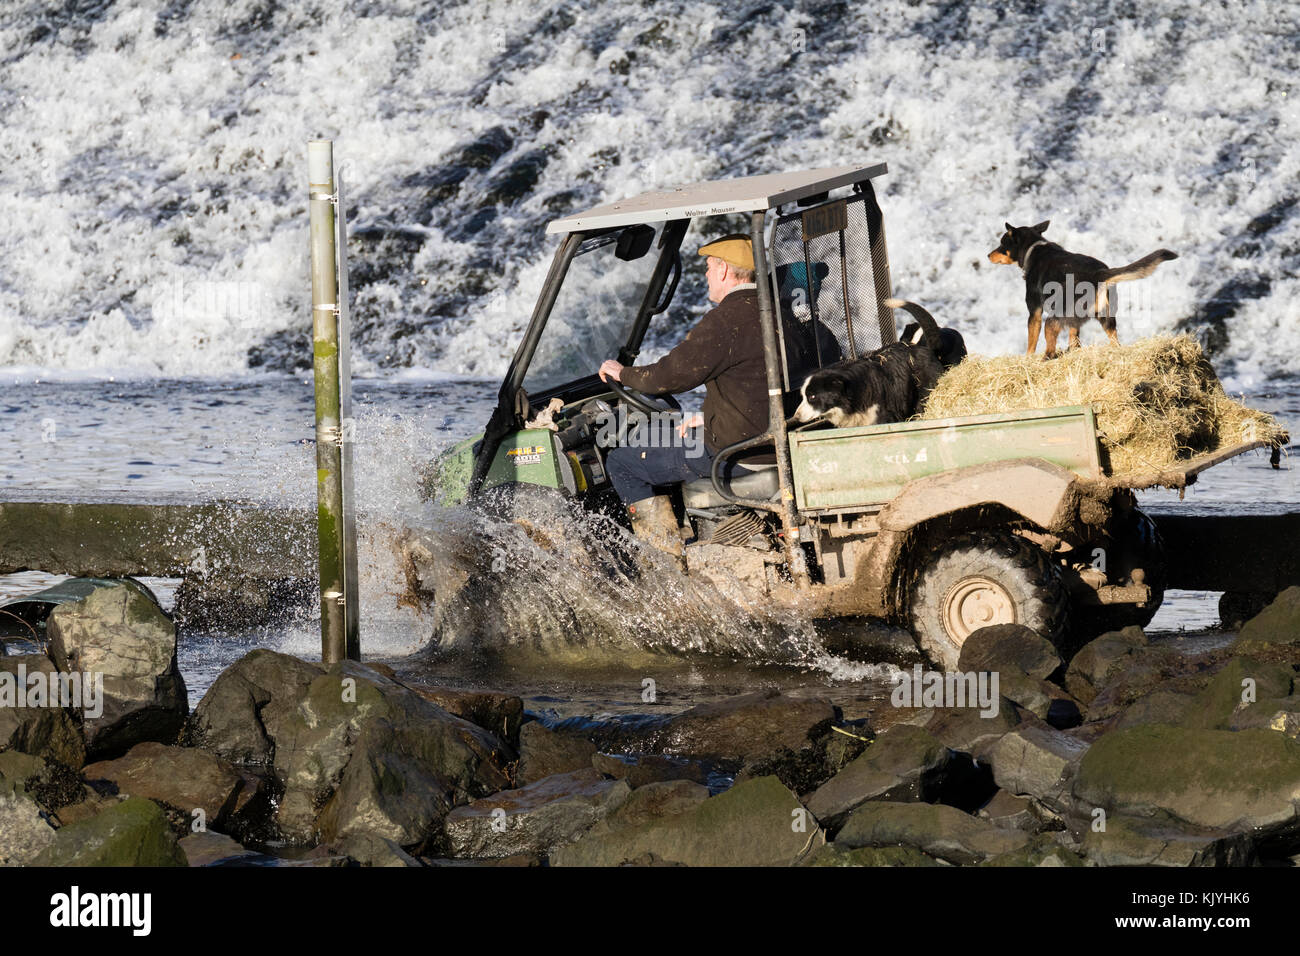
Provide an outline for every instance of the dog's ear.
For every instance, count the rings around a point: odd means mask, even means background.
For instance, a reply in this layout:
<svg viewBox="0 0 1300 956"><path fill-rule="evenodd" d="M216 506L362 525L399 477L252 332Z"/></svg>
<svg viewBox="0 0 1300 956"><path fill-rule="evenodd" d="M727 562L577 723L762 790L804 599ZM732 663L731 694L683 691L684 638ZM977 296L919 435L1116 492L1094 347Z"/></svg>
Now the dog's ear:
<svg viewBox="0 0 1300 956"><path fill-rule="evenodd" d="M1041 236L1046 231L1050 224L1050 220L1046 220L1030 228Z"/></svg>
<svg viewBox="0 0 1300 956"><path fill-rule="evenodd" d="M1014 228L1009 222L1004 222L1006 232L1009 233L1013 232Z"/></svg>

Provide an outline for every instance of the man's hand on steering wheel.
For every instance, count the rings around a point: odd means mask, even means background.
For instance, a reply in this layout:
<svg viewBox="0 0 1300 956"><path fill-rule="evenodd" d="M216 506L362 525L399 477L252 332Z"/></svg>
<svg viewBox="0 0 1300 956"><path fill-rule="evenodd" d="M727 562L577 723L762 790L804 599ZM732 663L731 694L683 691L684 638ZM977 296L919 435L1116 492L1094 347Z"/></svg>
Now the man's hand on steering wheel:
<svg viewBox="0 0 1300 956"><path fill-rule="evenodd" d="M680 411L680 404L672 394L661 396L649 396L636 390L621 384L621 375L625 367L613 358L603 362L598 371L598 375L617 397L648 414L655 414L672 411Z"/></svg>

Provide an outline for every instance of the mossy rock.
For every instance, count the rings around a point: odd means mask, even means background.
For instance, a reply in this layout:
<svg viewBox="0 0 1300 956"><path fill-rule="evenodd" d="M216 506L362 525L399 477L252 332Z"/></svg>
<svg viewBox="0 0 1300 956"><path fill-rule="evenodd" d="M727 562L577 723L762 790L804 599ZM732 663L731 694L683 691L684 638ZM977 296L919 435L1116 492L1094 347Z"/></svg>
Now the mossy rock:
<svg viewBox="0 0 1300 956"><path fill-rule="evenodd" d="M150 800L136 797L126 800L85 821L64 827L57 832L54 843L43 851L33 862L38 866L110 867L133 866L188 866L188 861L180 848L162 809Z"/></svg>
<svg viewBox="0 0 1300 956"><path fill-rule="evenodd" d="M1222 731L1153 724L1114 731L1101 737L1083 757L1073 783L1076 812L1087 818L1095 807L1108 812L1150 817L1163 813L1193 826L1237 832L1258 828L1257 836L1300 831L1296 808L1300 803L1300 742L1271 730Z"/></svg>

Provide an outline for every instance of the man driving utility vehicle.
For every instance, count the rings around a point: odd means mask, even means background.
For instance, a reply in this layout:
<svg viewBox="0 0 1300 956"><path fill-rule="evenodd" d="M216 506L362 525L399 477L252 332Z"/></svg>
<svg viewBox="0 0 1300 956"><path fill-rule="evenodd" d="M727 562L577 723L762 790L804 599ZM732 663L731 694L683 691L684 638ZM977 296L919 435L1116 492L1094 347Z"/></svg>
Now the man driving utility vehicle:
<svg viewBox="0 0 1300 956"><path fill-rule="evenodd" d="M707 258L708 299L715 304L673 349L659 361L643 367L624 366L610 358L598 369L602 382L612 378L627 387L651 395L686 392L703 384L707 389L701 412L682 421L680 433L684 437L689 429L703 427L704 442L687 441L668 447L618 447L607 454L606 468L612 484L627 507L634 532L649 544L680 557L684 548L670 498L653 492L653 487L710 476L713 458L719 450L765 431L769 416L766 373L751 239L744 235L729 235L706 244L697 251ZM746 474L745 469L734 468L734 474Z"/></svg>

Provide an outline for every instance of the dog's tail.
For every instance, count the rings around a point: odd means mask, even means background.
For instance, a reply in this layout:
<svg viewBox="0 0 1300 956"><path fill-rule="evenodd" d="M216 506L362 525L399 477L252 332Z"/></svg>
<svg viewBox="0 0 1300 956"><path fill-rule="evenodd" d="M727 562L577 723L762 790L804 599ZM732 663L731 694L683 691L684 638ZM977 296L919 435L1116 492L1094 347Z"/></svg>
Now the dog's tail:
<svg viewBox="0 0 1300 956"><path fill-rule="evenodd" d="M1166 249L1159 249L1125 266L1107 270L1101 274L1102 280L1105 284L1110 284L1144 278L1152 274L1162 262L1178 258L1177 254Z"/></svg>
<svg viewBox="0 0 1300 956"><path fill-rule="evenodd" d="M906 344L913 345L917 344L922 336L927 345L936 356L940 355L942 351L942 340L939 328L930 313L922 307L912 302L895 298L891 298L884 301L885 306L892 309L900 308L908 312L920 325L921 330L917 337Z"/></svg>

